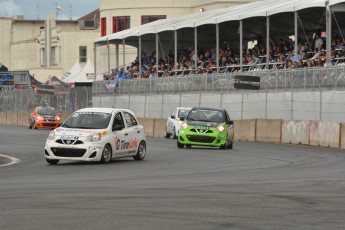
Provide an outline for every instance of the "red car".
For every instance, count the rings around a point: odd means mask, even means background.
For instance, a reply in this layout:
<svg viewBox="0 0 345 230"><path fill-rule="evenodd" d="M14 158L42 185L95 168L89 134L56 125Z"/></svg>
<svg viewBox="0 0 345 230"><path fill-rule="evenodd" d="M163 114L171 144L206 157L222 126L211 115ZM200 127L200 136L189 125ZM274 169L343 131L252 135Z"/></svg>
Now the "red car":
<svg viewBox="0 0 345 230"><path fill-rule="evenodd" d="M29 128L30 130L33 126L35 129L42 128L48 128L52 129L57 128L60 122L61 116L61 115L56 112L55 108L46 106L38 106L40 107L35 107L34 111L30 114L29 121Z"/></svg>

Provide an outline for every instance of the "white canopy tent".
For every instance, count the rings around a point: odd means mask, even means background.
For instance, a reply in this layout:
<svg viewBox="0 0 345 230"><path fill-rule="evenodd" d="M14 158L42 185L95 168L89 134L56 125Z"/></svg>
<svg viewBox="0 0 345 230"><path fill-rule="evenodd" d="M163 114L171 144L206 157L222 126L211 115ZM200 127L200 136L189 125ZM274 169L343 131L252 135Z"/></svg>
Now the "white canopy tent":
<svg viewBox="0 0 345 230"><path fill-rule="evenodd" d="M159 54L158 43L168 44L174 39L175 54L177 51L178 41L193 43L196 48L199 42L208 43L215 40L216 45L218 50L221 40L236 40L239 50L243 50L243 40L247 41L258 36L266 37L266 45L268 45L270 37L281 36L294 35L296 45L298 36L304 36L308 33L313 33L317 29L322 28L326 30L327 37L331 37L332 21L332 13L339 11L345 11L345 0L264 0L233 7L219 9L203 12L157 21L113 34L99 38L94 41L95 45L105 43L127 44L135 46L141 51L143 47L148 47L152 49L155 45L156 53ZM330 50L330 38L327 42L326 50ZM202 34L203 39L198 39L198 34ZM330 52L327 52L328 58L330 60ZM139 65L141 65L140 54L139 56ZM303 30L298 31L299 25ZM141 45L144 38L144 46ZM335 21L339 27L338 21ZM236 28L238 32L236 35Z"/></svg>
<svg viewBox="0 0 345 230"><path fill-rule="evenodd" d="M79 60L77 59L75 63L71 69L67 72L65 73L61 79L62 81L66 82L66 83L70 81L70 79L73 79L76 75L80 73L82 69L81 68L80 63L79 65Z"/></svg>
<svg viewBox="0 0 345 230"><path fill-rule="evenodd" d="M87 63L85 65L82 69L81 71L71 78L69 78L67 82L70 84L80 82L91 82L95 80L94 77L94 66L92 62L88 59Z"/></svg>

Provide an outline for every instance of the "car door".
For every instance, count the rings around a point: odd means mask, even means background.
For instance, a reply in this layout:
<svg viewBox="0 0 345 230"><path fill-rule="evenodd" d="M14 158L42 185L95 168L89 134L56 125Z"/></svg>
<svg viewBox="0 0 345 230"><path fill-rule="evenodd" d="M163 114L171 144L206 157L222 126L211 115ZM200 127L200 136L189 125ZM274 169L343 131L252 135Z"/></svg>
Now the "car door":
<svg viewBox="0 0 345 230"><path fill-rule="evenodd" d="M129 151L128 153L131 154L135 154L137 150L138 144L139 146L139 141L141 140L141 136L145 134L141 133L144 131L138 127L138 122L134 116L130 113L125 111L123 112L124 116L124 119L128 135L125 137L127 137L127 141L126 146L127 147Z"/></svg>
<svg viewBox="0 0 345 230"><path fill-rule="evenodd" d="M125 148L125 142L128 141L128 132L125 125L122 113L119 110L114 116L114 118L112 126L112 131L114 135L113 142L113 155L116 156L120 156L128 154L128 148Z"/></svg>

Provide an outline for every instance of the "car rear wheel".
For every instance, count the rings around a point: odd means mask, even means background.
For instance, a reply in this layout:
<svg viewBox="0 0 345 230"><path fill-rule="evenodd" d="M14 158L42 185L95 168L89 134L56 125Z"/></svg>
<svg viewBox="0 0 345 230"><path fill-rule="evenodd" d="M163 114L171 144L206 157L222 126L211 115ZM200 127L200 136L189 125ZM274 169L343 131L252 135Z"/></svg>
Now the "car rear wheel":
<svg viewBox="0 0 345 230"><path fill-rule="evenodd" d="M184 144L181 144L178 140L177 143L177 147L180 148L184 148Z"/></svg>
<svg viewBox="0 0 345 230"><path fill-rule="evenodd" d="M100 163L109 163L112 157L112 152L111 148L109 144L106 144L103 149L101 157Z"/></svg>
<svg viewBox="0 0 345 230"><path fill-rule="evenodd" d="M170 135L167 131L167 127L166 126L165 137L166 138L170 138L171 134Z"/></svg>
<svg viewBox="0 0 345 230"><path fill-rule="evenodd" d="M39 128L36 126L36 121L34 119L33 124L34 129L35 129Z"/></svg>
<svg viewBox="0 0 345 230"><path fill-rule="evenodd" d="M174 126L173 133L173 139L177 139L176 128Z"/></svg>
<svg viewBox="0 0 345 230"><path fill-rule="evenodd" d="M143 160L145 158L146 152L146 145L145 141L141 141L138 148L137 153L134 157L133 155L134 160Z"/></svg>
<svg viewBox="0 0 345 230"><path fill-rule="evenodd" d="M47 163L55 165L60 161L58 160L52 159L48 159L46 158Z"/></svg>

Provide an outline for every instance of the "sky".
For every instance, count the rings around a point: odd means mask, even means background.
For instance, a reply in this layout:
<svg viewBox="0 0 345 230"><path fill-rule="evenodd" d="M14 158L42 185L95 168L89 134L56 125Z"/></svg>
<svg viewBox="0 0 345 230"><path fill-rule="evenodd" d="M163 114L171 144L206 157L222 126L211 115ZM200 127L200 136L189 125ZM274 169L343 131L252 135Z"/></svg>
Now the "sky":
<svg viewBox="0 0 345 230"><path fill-rule="evenodd" d="M19 15L23 15L25 19L38 19L45 20L49 12L56 16L57 12L58 14L57 19L62 20L77 19L99 8L99 0L0 0L0 17L11 17Z"/></svg>

